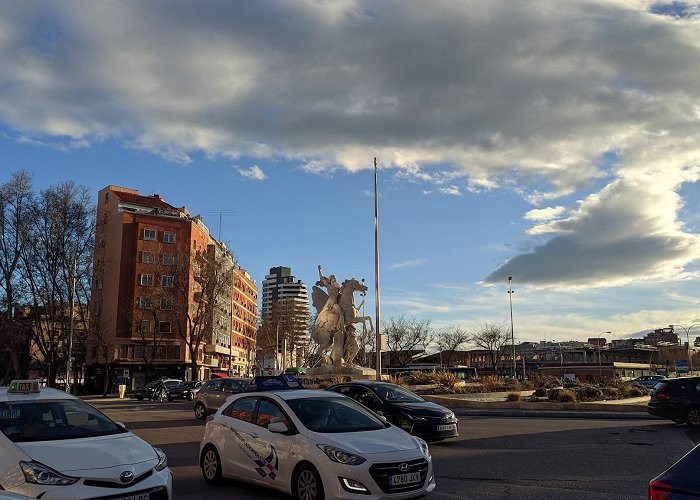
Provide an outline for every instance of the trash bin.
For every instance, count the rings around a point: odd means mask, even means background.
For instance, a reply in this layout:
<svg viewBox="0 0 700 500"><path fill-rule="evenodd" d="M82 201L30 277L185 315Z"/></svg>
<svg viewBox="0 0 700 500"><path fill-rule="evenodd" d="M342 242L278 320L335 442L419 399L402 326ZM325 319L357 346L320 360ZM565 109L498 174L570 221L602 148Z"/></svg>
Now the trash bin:
<svg viewBox="0 0 700 500"><path fill-rule="evenodd" d="M125 398L126 390L126 385L124 384L120 384L118 387L119 397L120 399L124 399Z"/></svg>

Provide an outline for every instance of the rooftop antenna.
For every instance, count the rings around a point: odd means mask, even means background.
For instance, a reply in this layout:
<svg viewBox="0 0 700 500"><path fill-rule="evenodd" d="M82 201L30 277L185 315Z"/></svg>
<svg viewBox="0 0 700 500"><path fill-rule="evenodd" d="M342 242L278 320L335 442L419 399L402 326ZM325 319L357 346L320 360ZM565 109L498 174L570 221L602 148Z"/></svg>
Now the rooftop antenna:
<svg viewBox="0 0 700 500"><path fill-rule="evenodd" d="M220 209L218 210L212 210L204 211L204 213L213 214L217 214L218 212L219 218L218 240L221 242L222 220L224 215L229 216L235 216L235 210Z"/></svg>

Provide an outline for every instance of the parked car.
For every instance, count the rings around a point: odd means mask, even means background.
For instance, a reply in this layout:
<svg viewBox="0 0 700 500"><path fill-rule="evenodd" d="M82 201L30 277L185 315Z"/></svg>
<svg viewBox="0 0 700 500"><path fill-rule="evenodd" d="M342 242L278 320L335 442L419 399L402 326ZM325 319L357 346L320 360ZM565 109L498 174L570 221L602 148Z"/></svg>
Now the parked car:
<svg viewBox="0 0 700 500"><path fill-rule="evenodd" d="M178 399L194 400L194 396L202 384L200 381L186 381L167 389L166 394L168 401L172 401Z"/></svg>
<svg viewBox="0 0 700 500"><path fill-rule="evenodd" d="M134 391L134 397L139 400L147 399L154 400L160 400L164 398L168 389L176 386L183 381L179 379L160 379L151 382L142 387L138 388Z"/></svg>
<svg viewBox="0 0 700 500"><path fill-rule="evenodd" d="M423 439L413 436L394 426L354 400L332 392L303 389L297 381L293 387L282 385L295 377L287 374L276 377L255 377L258 390L230 396L222 407L206 425L200 448L200 466L205 480L211 484L221 483L224 477L233 478L281 491L303 500L350 498L373 500L390 498L398 500L422 496L434 490L435 480L428 446Z"/></svg>
<svg viewBox="0 0 700 500"><path fill-rule="evenodd" d="M625 383L632 384L637 384L652 388L660 381L666 377L659 375L647 375L641 376L630 380Z"/></svg>
<svg viewBox="0 0 700 500"><path fill-rule="evenodd" d="M700 498L700 476L698 472L700 469L700 445L695 447L667 470L650 481L648 491L648 496L649 500L666 500Z"/></svg>
<svg viewBox="0 0 700 500"><path fill-rule="evenodd" d="M458 437L458 420L452 411L438 404L426 400L409 390L396 384L377 381L355 381L333 385L327 389L350 397L358 401L370 409L384 416L387 420L414 435L420 436L428 441L437 441L447 438Z"/></svg>
<svg viewBox="0 0 700 500"><path fill-rule="evenodd" d="M79 398L52 388L41 388L38 380L18 380L10 383L9 387L0 387L0 489L34 498L79 500L90 498L106 498L168 500L172 498L172 477L165 454Z"/></svg>
<svg viewBox="0 0 700 500"><path fill-rule="evenodd" d="M198 392L195 397L194 411L196 419L204 420L208 415L216 412L226 399L230 395L242 392L245 390L250 382L250 378L231 377L227 378L220 378L209 380L200 387Z"/></svg>
<svg viewBox="0 0 700 500"><path fill-rule="evenodd" d="M286 369L285 368L285 373L291 374L294 375L302 375L306 374L307 367L290 367Z"/></svg>
<svg viewBox="0 0 700 500"><path fill-rule="evenodd" d="M652 390L650 394L651 398L647 406L648 412L652 415L670 419L678 423L686 423L695 427L700 426L700 377L694 377L666 378L660 381Z"/></svg>

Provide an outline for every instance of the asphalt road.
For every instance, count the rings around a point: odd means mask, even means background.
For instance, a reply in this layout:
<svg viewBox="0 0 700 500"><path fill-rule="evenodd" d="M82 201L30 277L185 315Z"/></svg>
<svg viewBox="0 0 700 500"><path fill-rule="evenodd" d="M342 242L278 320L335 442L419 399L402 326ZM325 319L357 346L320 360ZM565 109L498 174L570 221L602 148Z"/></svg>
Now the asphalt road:
<svg viewBox="0 0 700 500"><path fill-rule="evenodd" d="M693 446L688 428L660 420L587 416L570 418L549 415L505 416L501 414L460 416L460 439L430 445L438 486L430 498L437 500L458 499L589 499L594 498L643 499L650 479L665 469ZM194 418L191 402L90 401L91 403L144 439L165 451L174 477L175 499L199 499L214 500L234 497L241 500L285 498L278 493L232 481L222 487L210 487L203 481L198 464L198 450L204 424Z"/></svg>

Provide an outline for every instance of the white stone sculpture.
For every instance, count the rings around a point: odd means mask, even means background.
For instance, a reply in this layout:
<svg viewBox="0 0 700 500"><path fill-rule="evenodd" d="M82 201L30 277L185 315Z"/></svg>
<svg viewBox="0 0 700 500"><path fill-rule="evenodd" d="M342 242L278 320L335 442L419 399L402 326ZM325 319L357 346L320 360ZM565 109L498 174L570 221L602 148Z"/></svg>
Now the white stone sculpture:
<svg viewBox="0 0 700 500"><path fill-rule="evenodd" d="M312 302L317 311L317 316L312 334L312 339L319 344L319 360L317 364L339 366L347 365L354 366L353 361L359 350L356 324L362 324L363 331L371 334L374 330L371 317L358 315L358 311L354 303L354 292L366 293L367 286L353 278L345 281L339 286L334 275L323 277L322 266L318 265L319 280L312 289ZM323 291L320 287L326 287L327 293ZM330 355L326 354L330 348Z"/></svg>

